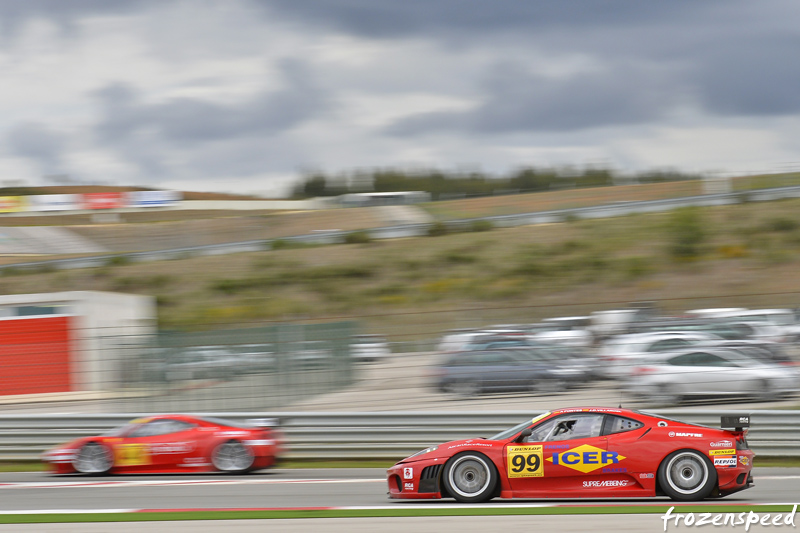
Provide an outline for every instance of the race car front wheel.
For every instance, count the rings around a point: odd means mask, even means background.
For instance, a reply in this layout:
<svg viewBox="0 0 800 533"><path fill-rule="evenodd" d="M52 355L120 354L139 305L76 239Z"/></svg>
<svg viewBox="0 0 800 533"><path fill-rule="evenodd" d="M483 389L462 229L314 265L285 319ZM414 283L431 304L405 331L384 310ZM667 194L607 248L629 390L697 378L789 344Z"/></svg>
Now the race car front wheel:
<svg viewBox="0 0 800 533"><path fill-rule="evenodd" d="M232 473L243 473L249 471L254 462L255 458L250 449L240 442L235 440L229 440L218 445L212 453L212 463L215 469L225 472Z"/></svg>
<svg viewBox="0 0 800 533"><path fill-rule="evenodd" d="M482 454L475 452L463 452L453 457L446 463L443 475L443 481L446 489L457 501L465 503L475 503L489 501L494 495L498 480L498 475L494 466L488 458Z"/></svg>
<svg viewBox="0 0 800 533"><path fill-rule="evenodd" d="M113 465L113 455L110 449L104 445L96 442L92 442L84 445L79 449L73 461L73 466L77 472L87 474L104 474L110 471Z"/></svg>
<svg viewBox="0 0 800 533"><path fill-rule="evenodd" d="M709 496L717 483L717 475L714 466L704 454L694 450L685 449L673 452L663 460L658 470L658 479L660 487L671 499L684 501L693 500L701 500Z"/></svg>

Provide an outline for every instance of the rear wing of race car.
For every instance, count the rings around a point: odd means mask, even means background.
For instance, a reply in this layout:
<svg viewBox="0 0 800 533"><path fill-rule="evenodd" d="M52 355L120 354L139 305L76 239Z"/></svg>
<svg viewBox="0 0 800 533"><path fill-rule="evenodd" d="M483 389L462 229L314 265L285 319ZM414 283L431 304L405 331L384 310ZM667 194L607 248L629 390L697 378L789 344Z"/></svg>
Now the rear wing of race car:
<svg viewBox="0 0 800 533"><path fill-rule="evenodd" d="M260 418L258 419L248 419L246 422L250 425L264 429L276 428L281 425L279 419L275 418Z"/></svg>
<svg viewBox="0 0 800 533"><path fill-rule="evenodd" d="M750 414L745 415L729 415L721 416L721 428L726 429L731 429L737 432L741 432L750 427Z"/></svg>

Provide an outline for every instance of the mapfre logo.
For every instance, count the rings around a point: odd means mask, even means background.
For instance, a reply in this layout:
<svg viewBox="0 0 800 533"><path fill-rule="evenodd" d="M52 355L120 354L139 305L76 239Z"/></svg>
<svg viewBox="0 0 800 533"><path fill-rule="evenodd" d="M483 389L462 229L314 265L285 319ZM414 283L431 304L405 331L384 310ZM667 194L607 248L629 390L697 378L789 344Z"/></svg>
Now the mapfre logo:
<svg viewBox="0 0 800 533"><path fill-rule="evenodd" d="M546 459L554 464L564 466L584 473L588 473L603 467L616 464L625 459L625 457L614 451L608 451L589 445L582 445L560 453L555 453Z"/></svg>

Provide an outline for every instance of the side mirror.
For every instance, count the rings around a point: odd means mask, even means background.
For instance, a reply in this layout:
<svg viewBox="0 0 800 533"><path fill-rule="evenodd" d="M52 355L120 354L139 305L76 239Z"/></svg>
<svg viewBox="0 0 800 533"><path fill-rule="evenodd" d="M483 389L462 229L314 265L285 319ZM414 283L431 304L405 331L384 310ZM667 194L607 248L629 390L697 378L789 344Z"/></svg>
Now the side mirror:
<svg viewBox="0 0 800 533"><path fill-rule="evenodd" d="M515 440L517 443L521 442L532 434L532 428L526 428L521 432Z"/></svg>

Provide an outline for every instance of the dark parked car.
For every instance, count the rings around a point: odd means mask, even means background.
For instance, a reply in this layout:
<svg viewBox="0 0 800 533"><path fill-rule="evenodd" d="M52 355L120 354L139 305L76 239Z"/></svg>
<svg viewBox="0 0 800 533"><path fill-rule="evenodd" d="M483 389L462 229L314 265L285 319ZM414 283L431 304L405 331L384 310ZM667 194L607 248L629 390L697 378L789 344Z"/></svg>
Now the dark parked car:
<svg viewBox="0 0 800 533"><path fill-rule="evenodd" d="M537 360L514 353L509 350L491 350L487 351L469 351L453 354L434 370L436 388L441 391L454 393L464 396L471 396L486 392L537 391L560 391L566 389L566 384L575 374L574 369L567 368L552 361Z"/></svg>

